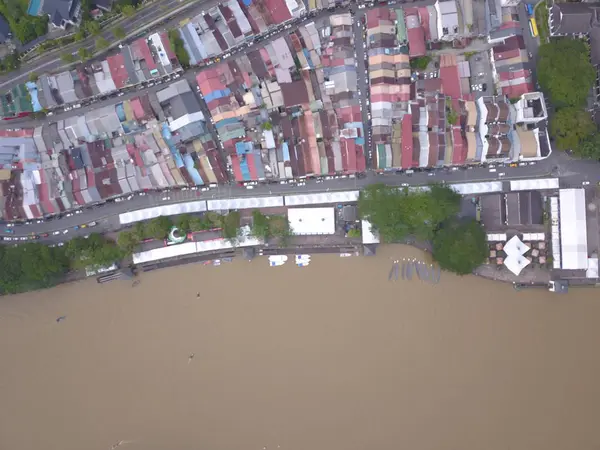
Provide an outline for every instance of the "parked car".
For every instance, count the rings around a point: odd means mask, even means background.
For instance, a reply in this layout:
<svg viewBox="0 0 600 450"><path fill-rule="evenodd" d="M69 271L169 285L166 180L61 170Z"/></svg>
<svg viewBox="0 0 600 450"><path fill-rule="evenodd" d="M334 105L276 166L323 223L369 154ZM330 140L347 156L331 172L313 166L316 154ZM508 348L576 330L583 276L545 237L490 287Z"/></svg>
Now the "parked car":
<svg viewBox="0 0 600 450"><path fill-rule="evenodd" d="M63 234L67 234L69 231L70 230L66 229L62 231Z"/></svg>
<svg viewBox="0 0 600 450"><path fill-rule="evenodd" d="M60 233L60 231L55 231L51 234L55 235L59 235Z"/></svg>

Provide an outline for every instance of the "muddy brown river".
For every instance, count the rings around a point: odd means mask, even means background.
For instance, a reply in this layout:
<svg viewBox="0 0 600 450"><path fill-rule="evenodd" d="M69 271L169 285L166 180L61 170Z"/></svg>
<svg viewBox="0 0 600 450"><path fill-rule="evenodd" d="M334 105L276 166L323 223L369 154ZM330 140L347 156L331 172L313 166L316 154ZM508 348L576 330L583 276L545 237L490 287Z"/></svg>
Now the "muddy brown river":
<svg viewBox="0 0 600 450"><path fill-rule="evenodd" d="M297 268L292 261L281 267L269 267L265 258L213 267L194 264L142 274L137 288L123 280L100 286L93 279L48 290L0 299L0 450L154 450L400 450L596 450L600 448L600 297L595 289L574 289L564 297L541 290L516 292L509 286L473 277L460 278L444 273L438 285L415 280L387 282L392 259L406 257L426 258L417 250L401 246L380 247L376 258L314 255L309 267Z"/></svg>

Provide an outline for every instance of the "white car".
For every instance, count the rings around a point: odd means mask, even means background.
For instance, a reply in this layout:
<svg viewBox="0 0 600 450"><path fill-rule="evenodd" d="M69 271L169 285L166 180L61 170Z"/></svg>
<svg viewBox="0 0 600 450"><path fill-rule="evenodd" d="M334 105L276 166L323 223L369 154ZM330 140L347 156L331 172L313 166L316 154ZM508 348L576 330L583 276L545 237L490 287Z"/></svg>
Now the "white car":
<svg viewBox="0 0 600 450"><path fill-rule="evenodd" d="M73 213L70 213L66 214L66 217L72 217L73 215Z"/></svg>
<svg viewBox="0 0 600 450"><path fill-rule="evenodd" d="M409 187L409 184L407 183L403 183L402 182L401 187Z"/></svg>
<svg viewBox="0 0 600 450"><path fill-rule="evenodd" d="M505 173L499 173L498 176L501 177L505 176L507 174Z"/></svg>
<svg viewBox="0 0 600 450"><path fill-rule="evenodd" d="M246 189L254 189L254 186L248 185L247 184Z"/></svg>
<svg viewBox="0 0 600 450"><path fill-rule="evenodd" d="M13 223L9 223L5 226L9 227L13 227L16 225Z"/></svg>
<svg viewBox="0 0 600 450"><path fill-rule="evenodd" d="M63 230L62 234L66 234L70 231L68 229L64 229L66 230Z"/></svg>
<svg viewBox="0 0 600 450"><path fill-rule="evenodd" d="M208 187L204 187L200 189L202 190L200 191L204 192L209 191L209 188Z"/></svg>
<svg viewBox="0 0 600 450"><path fill-rule="evenodd" d="M180 189L182 190L180 191L186 191L190 189L188 187L184 187Z"/></svg>
<svg viewBox="0 0 600 450"><path fill-rule="evenodd" d="M23 241L29 240L28 239L28 237L21 237L20 240Z"/></svg>
<svg viewBox="0 0 600 450"><path fill-rule="evenodd" d="M60 242L57 244L60 248L61 247L65 245L64 242Z"/></svg>
<svg viewBox="0 0 600 450"><path fill-rule="evenodd" d="M44 223L44 221L42 220L37 220L36 223L39 224Z"/></svg>
<svg viewBox="0 0 600 450"><path fill-rule="evenodd" d="M590 185L590 181L583 181L582 184L583 186Z"/></svg>
<svg viewBox="0 0 600 450"><path fill-rule="evenodd" d="M196 186L192 186L194 187L189 188L194 191L198 190L198 187Z"/></svg>
<svg viewBox="0 0 600 450"><path fill-rule="evenodd" d="M457 171L458 169L458 167L453 167L452 166L451 171Z"/></svg>
<svg viewBox="0 0 600 450"><path fill-rule="evenodd" d="M60 233L60 231L55 231L51 234L55 235L59 235Z"/></svg>
<svg viewBox="0 0 600 450"><path fill-rule="evenodd" d="M288 182L283 180L278 183L281 185L283 185L288 184L286 183Z"/></svg>
<svg viewBox="0 0 600 450"><path fill-rule="evenodd" d="M81 214L84 212L81 210L77 210L76 212L75 210L75 214Z"/></svg>
<svg viewBox="0 0 600 450"><path fill-rule="evenodd" d="M138 194L139 196L143 196L148 195L144 192L139 192Z"/></svg>
<svg viewBox="0 0 600 450"><path fill-rule="evenodd" d="M168 196L164 197L161 199L164 201L170 200L170 197Z"/></svg>
<svg viewBox="0 0 600 450"><path fill-rule="evenodd" d="M490 171L488 172L492 173L497 172L497 169L493 168L488 170Z"/></svg>

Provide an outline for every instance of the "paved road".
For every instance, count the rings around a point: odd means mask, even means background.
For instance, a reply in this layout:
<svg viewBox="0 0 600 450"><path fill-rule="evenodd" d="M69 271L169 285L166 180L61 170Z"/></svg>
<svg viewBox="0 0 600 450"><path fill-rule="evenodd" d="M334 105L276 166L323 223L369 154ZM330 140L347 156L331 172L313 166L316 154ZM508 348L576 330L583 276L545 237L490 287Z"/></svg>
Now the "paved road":
<svg viewBox="0 0 600 450"><path fill-rule="evenodd" d="M365 128L366 137L365 148L367 167L372 167L373 150L371 122L368 116L370 109L370 97L368 70L367 58L368 58L367 48L364 47L365 41L366 24L364 20L365 16L365 9L354 8L351 12L355 13L353 27L355 41L357 68L357 79L359 95L362 108L362 121Z"/></svg>
<svg viewBox="0 0 600 450"><path fill-rule="evenodd" d="M114 24L121 26L130 36L149 24L164 18L172 26L184 19L197 14L203 9L209 7L216 2L191 2L184 11L177 13L172 17L173 11L186 6L181 0L163 0L146 6L134 16ZM0 89L5 91L20 83L27 81L30 73L44 73L57 72L61 70L67 70L71 65L64 63L60 58L60 54L69 50L76 54L79 47L84 47L93 53L95 49L95 41L99 36L89 37L84 41L72 44L62 49L48 52L48 54L23 65L19 70L0 76ZM111 31L108 29L103 31L100 35L110 42L115 42L115 38ZM161 28L166 26L162 23Z"/></svg>
<svg viewBox="0 0 600 450"><path fill-rule="evenodd" d="M441 170L434 172L432 176L427 173L417 173L409 175L392 172L382 175L369 172L365 178L359 179L340 178L318 183L314 180L307 180L305 186L270 184L260 185L251 190L233 184L223 185L206 192L192 190L152 193L120 202L109 202L103 205L84 209L83 213L52 220L39 224L24 225L20 224L13 227L14 234L5 233L5 227L0 228L0 235L10 237L49 233L49 237L41 240L47 242L59 242L77 235L86 235L92 231L103 232L114 231L120 228L118 214L143 208L195 200L207 200L240 197L252 197L274 195L284 195L339 191L359 189L367 185L378 182L393 186L399 186L405 183L414 186L424 185L434 182L456 183L533 178L556 176L561 177L561 185L565 187L581 187L583 181L590 181L591 188L600 181L600 165L594 162L573 160L562 153L556 153L546 160L522 167L503 167L493 174L485 167L453 171ZM98 222L97 227L76 230L72 228L92 221ZM62 231L57 237L51 234L56 231ZM64 229L70 229L66 235L61 234ZM498 173L505 173L505 177L500 177Z"/></svg>

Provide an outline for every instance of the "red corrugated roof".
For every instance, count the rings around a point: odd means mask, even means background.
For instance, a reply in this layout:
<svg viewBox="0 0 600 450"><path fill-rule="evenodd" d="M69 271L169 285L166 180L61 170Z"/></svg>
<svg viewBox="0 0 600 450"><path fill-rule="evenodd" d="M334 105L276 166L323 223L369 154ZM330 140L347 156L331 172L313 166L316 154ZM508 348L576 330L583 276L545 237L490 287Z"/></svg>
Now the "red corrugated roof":
<svg viewBox="0 0 600 450"><path fill-rule="evenodd" d="M165 52L170 60L177 60L176 56L170 44L169 37L168 39L168 34L165 32L159 33Z"/></svg>
<svg viewBox="0 0 600 450"><path fill-rule="evenodd" d="M460 98L461 94L460 82L460 78L457 66L441 67L440 70L440 77L442 84L443 93L447 96L454 98Z"/></svg>
<svg viewBox="0 0 600 450"><path fill-rule="evenodd" d="M524 94L530 92L534 92L534 87L532 82L522 83L517 85L504 87L503 86L502 91L503 95L505 95L510 98L514 98L519 97Z"/></svg>
<svg viewBox="0 0 600 450"><path fill-rule="evenodd" d="M289 10L284 0L264 0L264 2L267 7L267 9L273 20L274 24L279 24L288 20L292 18Z"/></svg>
<svg viewBox="0 0 600 450"><path fill-rule="evenodd" d="M144 60L148 69L152 71L152 70L156 70L157 66L153 58L149 47L145 38L140 38L132 43L131 46L133 58L135 60Z"/></svg>
<svg viewBox="0 0 600 450"><path fill-rule="evenodd" d="M512 49L501 52L494 51L494 58L496 61L500 61L513 58L520 56L521 52L521 50L517 48L518 49Z"/></svg>
<svg viewBox="0 0 600 450"><path fill-rule="evenodd" d="M409 56L412 57L424 56L426 53L425 36L424 31L422 27L415 28L407 29L408 40L409 44Z"/></svg>
<svg viewBox="0 0 600 450"><path fill-rule="evenodd" d="M236 155L231 155L232 166L234 174L236 181L244 181L244 179L241 171L239 157Z"/></svg>
<svg viewBox="0 0 600 450"><path fill-rule="evenodd" d="M512 80L510 79L526 78L530 76L531 72L530 71L525 69L526 70L520 70L513 72L500 72L499 75L500 80L503 81Z"/></svg>
<svg viewBox="0 0 600 450"><path fill-rule="evenodd" d="M360 172L364 172L366 169L366 161L365 157L364 148L361 144L356 146L357 152L357 171Z"/></svg>
<svg viewBox="0 0 600 450"><path fill-rule="evenodd" d="M453 151L452 160L453 164L459 164L463 163L466 159L467 146L461 132L460 128L452 128L453 140Z"/></svg>
<svg viewBox="0 0 600 450"><path fill-rule="evenodd" d="M412 116L409 114L405 114L402 120L402 136L401 140L402 144L401 155L401 162L402 168L408 168L413 166L412 155L413 151L412 132Z"/></svg>
<svg viewBox="0 0 600 450"><path fill-rule="evenodd" d="M107 57L107 63L108 63L112 78L114 82L116 87L119 89L125 86L128 79L128 75L124 63L124 56L119 53L119 54Z"/></svg>

